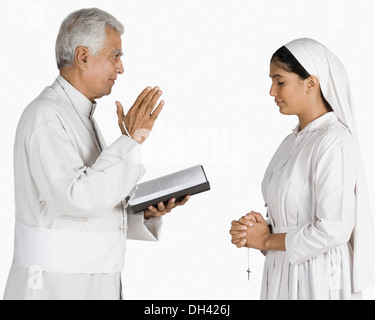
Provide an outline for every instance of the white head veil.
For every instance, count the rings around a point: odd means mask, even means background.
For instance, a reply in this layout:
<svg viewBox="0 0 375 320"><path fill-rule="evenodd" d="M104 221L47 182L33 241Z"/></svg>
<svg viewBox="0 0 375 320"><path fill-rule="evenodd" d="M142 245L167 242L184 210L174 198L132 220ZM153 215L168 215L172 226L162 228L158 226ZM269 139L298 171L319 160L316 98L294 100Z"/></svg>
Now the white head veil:
<svg viewBox="0 0 375 320"><path fill-rule="evenodd" d="M359 171L355 189L356 202L355 223L354 229L350 240L353 250L353 284L355 292L361 291L366 288L375 283L375 232L368 194L366 180L362 158L359 145L357 128L353 110L353 106L349 80L345 68L337 57L328 49L317 41L306 38L297 39L285 45L285 46L294 56L310 75L314 75L318 77L323 95L332 108L339 120L348 128L355 139L357 148L358 164Z"/></svg>

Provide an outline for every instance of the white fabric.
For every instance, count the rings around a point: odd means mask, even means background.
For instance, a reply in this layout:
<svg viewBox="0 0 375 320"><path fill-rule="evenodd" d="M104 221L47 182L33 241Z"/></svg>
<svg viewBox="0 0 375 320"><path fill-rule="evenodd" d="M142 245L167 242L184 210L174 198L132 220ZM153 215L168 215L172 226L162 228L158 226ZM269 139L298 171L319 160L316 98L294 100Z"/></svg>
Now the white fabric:
<svg viewBox="0 0 375 320"><path fill-rule="evenodd" d="M13 263L28 267L38 265L43 271L65 273L107 273L120 272L124 266L124 258L126 239L118 231L112 232L89 232L61 230L44 228L30 227L16 223L15 230L15 243Z"/></svg>
<svg viewBox="0 0 375 320"><path fill-rule="evenodd" d="M338 58L328 49L317 41L311 39L304 38L293 41L285 45L286 47L304 67L309 74L317 76L319 79L322 92L325 98L329 103L340 121L349 129L353 136L355 141L355 146L353 149L356 153L358 165L358 172L355 190L355 225L351 240L354 253L353 264L353 282L355 291L362 291L375 283L375 233L374 220L370 205L363 162L359 145L357 127L352 99L351 90L348 76L344 67Z"/></svg>
<svg viewBox="0 0 375 320"><path fill-rule="evenodd" d="M62 77L58 76L57 81L43 91L23 112L17 129L14 150L15 198L16 223L39 231L43 234L57 231L59 235L71 232L76 235L80 232L100 235L117 233L120 239L123 225L133 239L158 240L161 223L161 218L154 218L145 223L143 212L135 214L124 212L124 222L123 217L122 201L128 194L142 175L144 169L140 162L140 145L123 135L107 147L93 116L96 105L92 103ZM15 259L10 271L4 297L6 299L119 299L121 295L121 277L117 267L112 271L101 267L88 273L70 273L69 267L51 271L43 269L43 261L47 261L48 257L41 254L40 259L25 261L26 255L20 260L15 251ZM41 248L36 248L39 253L48 248L46 244ZM98 260L106 257L105 252L96 256ZM15 238L15 248L19 249L20 241ZM77 109L75 112L67 93ZM123 252L117 261L123 261ZM102 262L91 264L100 267ZM67 240L66 245L75 245ZM65 88L65 93L59 83Z"/></svg>
<svg viewBox="0 0 375 320"><path fill-rule="evenodd" d="M354 192L357 175L357 159L354 152L355 144L353 137L345 126L339 122L335 114L331 112L311 122L298 133L298 127L283 141L273 157L266 171L262 185L263 195L267 205L269 220L274 233L286 233L285 245L287 251L268 251L266 255L261 295L261 299L351 299L356 297L352 295L351 272L352 251L348 243L355 221L354 213L355 203L355 196Z"/></svg>

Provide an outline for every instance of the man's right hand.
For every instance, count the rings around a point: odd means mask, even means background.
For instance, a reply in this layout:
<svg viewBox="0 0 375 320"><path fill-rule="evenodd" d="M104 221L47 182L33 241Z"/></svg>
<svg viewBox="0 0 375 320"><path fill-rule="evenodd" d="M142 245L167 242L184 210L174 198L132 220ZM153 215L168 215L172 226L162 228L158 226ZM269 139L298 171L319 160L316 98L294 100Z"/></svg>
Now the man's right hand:
<svg viewBox="0 0 375 320"><path fill-rule="evenodd" d="M142 144L149 135L154 125L154 124L164 105L163 99L154 110L156 104L162 93L162 91L157 87L152 88L147 86L138 97L135 102L126 115L124 115L124 111L120 102L116 100L118 120L118 124L122 133L126 134L123 123L124 123L129 134L137 143Z"/></svg>

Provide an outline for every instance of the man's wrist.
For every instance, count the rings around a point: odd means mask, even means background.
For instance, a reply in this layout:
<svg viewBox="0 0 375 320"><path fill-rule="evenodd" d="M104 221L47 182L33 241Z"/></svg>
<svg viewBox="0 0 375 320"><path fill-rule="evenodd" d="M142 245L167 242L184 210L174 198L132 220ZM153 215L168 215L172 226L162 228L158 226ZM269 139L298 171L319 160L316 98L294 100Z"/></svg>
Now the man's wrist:
<svg viewBox="0 0 375 320"><path fill-rule="evenodd" d="M128 137L132 139L131 135L130 135L129 131L128 131L124 121L122 119L122 125L125 132L125 133L122 134L129 136Z"/></svg>

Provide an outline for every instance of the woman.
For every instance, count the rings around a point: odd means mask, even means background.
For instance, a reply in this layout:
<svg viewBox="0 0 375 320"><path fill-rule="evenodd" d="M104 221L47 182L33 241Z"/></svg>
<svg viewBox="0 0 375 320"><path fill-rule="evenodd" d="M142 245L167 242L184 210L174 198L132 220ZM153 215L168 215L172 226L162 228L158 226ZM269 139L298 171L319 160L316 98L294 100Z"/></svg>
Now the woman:
<svg viewBox="0 0 375 320"><path fill-rule="evenodd" d="M336 56L320 43L310 39L297 39L280 48L272 57L270 65L272 84L270 92L283 115L298 115L299 123L292 133L285 138L273 157L266 171L262 184L262 190L267 208L267 223L260 213L252 212L237 221L233 221L231 230L232 242L238 247L255 248L266 252L261 299L348 299L361 298L361 291L374 282L375 254L375 235L369 203L352 106L351 95L346 71Z"/></svg>

